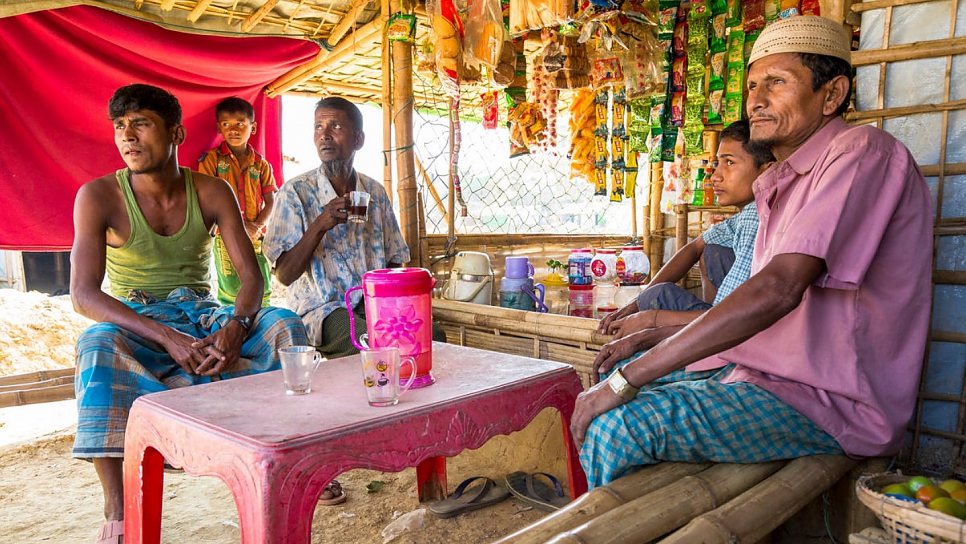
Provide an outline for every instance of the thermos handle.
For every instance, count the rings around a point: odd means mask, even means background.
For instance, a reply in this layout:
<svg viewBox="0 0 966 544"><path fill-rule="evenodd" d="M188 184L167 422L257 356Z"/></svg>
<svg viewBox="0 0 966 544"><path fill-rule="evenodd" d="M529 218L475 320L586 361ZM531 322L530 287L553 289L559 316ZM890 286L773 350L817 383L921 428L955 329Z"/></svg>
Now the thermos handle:
<svg viewBox="0 0 966 544"><path fill-rule="evenodd" d="M354 346L360 351L367 348L359 342L356 336L355 321L352 309L353 307L351 301L350 294L355 291L362 289L362 286L354 286L346 291L345 296L345 304L349 314L350 330L350 339Z"/></svg>
<svg viewBox="0 0 966 544"><path fill-rule="evenodd" d="M536 310L540 313L547 313L549 310L543 301L545 294L545 287L541 284L536 284L534 290L530 290L526 285L521 287L522 292L531 298L536 304ZM539 291L540 295L539 299L534 292Z"/></svg>

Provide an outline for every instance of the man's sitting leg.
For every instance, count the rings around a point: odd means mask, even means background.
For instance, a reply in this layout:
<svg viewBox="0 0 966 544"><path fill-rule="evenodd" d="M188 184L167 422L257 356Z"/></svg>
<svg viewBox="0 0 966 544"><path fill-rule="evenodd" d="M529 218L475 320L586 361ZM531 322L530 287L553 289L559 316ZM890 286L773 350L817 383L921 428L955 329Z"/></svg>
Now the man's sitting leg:
<svg viewBox="0 0 966 544"><path fill-rule="evenodd" d="M685 311L706 310L711 308L711 304L705 302L690 292L674 283L666 282L653 285L642 291L638 296L638 311L655 310L664 310Z"/></svg>
<svg viewBox="0 0 966 544"><path fill-rule="evenodd" d="M350 313L344 308L338 308L332 312L323 320L321 330L321 342L315 347L328 359L334 359L356 354L359 352L352 341L350 325ZM353 312L352 317L355 321L355 329L357 337L367 332L367 324L364 316Z"/></svg>
<svg viewBox="0 0 966 544"><path fill-rule="evenodd" d="M641 391L636 398L621 406L598 416L590 425L580 452L580 459L591 488L609 483L634 468L663 461L698 462L706 461L748 463L791 458L821 453L842 454L842 450L834 439L800 413L763 389L748 383L722 384L717 375L709 379L671 383ZM721 373L729 373L732 367L726 367Z"/></svg>

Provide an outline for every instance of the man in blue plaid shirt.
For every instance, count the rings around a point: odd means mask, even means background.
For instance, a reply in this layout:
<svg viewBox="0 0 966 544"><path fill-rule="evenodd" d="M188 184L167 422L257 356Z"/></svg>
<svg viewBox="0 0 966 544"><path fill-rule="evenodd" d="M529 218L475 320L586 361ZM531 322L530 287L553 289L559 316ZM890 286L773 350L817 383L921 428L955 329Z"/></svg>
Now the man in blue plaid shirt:
<svg viewBox="0 0 966 544"><path fill-rule="evenodd" d="M723 222L714 225L675 254L634 301L601 320L599 331L605 334L614 334L618 339L604 346L598 359L621 360L672 335L722 300L749 277L758 225L758 218L752 186L757 176L772 164L774 158L769 149L751 143L748 121L737 121L721 131L717 165L712 178L719 205L740 207L740 212ZM675 284L700 260L705 300Z"/></svg>

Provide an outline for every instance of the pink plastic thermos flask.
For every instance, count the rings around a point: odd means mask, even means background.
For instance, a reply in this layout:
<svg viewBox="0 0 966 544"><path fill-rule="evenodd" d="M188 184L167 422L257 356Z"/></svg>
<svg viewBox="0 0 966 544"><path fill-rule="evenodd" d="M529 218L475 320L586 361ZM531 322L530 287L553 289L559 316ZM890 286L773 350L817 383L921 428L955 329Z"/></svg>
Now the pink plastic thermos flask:
<svg viewBox="0 0 966 544"><path fill-rule="evenodd" d="M398 268L394 269L382 269L366 272L363 277L363 285L350 288L345 295L347 309L352 307L349 294L358 289L363 289L367 328L366 338L359 339L356 335L354 319L350 319L350 333L353 344L359 349L393 346L398 347L402 356L412 356L416 362L416 376L410 388L426 387L435 381L432 375L432 291L436 281L429 270L421 268ZM407 382L412 372L407 364L401 372L399 378L402 383Z"/></svg>

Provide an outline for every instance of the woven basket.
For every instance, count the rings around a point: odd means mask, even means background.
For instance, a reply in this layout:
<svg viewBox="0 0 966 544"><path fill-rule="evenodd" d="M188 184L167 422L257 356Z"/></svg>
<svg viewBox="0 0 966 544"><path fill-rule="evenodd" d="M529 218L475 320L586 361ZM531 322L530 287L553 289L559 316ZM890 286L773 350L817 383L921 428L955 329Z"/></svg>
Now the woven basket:
<svg viewBox="0 0 966 544"><path fill-rule="evenodd" d="M895 544L924 544L928 543L945 544L966 544L966 521L929 509L920 502L906 501L881 494L879 490L890 484L906 482L909 478L892 473L882 473L859 478L856 485L856 493L860 501L874 512L886 530L890 533Z"/></svg>

